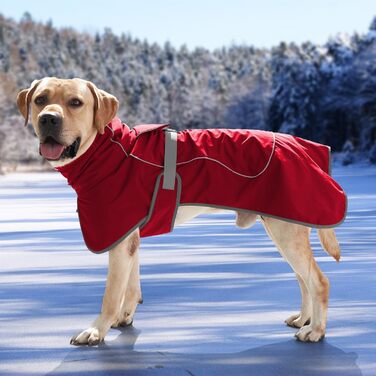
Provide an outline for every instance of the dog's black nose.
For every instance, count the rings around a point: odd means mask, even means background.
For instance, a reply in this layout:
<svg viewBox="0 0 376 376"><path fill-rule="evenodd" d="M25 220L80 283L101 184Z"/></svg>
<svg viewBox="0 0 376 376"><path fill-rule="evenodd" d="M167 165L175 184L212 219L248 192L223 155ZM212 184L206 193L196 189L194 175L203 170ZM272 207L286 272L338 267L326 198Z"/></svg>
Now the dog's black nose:
<svg viewBox="0 0 376 376"><path fill-rule="evenodd" d="M42 126L46 127L50 126L53 127L57 127L61 125L62 123L62 119L60 115L58 114L50 113L46 113L39 117L39 125Z"/></svg>

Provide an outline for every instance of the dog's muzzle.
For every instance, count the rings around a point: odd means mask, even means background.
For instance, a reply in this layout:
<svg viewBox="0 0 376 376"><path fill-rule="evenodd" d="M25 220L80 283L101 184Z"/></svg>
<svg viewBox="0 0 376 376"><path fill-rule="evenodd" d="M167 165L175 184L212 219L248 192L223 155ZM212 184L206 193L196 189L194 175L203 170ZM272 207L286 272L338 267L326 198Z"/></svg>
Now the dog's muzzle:
<svg viewBox="0 0 376 376"><path fill-rule="evenodd" d="M39 154L49 161L55 161L67 158L74 158L77 154L81 142L81 138L79 137L71 144L67 146L64 142L61 141L61 137L63 121L60 114L52 112L46 112L39 117L38 121L40 137L41 141L39 149Z"/></svg>

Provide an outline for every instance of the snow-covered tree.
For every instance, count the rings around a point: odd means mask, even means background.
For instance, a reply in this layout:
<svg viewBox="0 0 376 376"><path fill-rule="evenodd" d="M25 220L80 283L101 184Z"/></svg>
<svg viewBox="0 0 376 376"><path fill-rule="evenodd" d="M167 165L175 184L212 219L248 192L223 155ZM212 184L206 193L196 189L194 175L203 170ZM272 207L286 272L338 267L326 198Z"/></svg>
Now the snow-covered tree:
<svg viewBox="0 0 376 376"><path fill-rule="evenodd" d="M308 42L301 45L283 43L271 50L255 48L251 46L230 46L211 51L204 48L196 48L191 51L185 46L177 48L168 43L162 46L137 39L128 34L116 35L109 29L94 36L68 28L56 29L50 21L46 24L35 22L30 14L26 14L19 23L0 15L0 130L6 139L3 145L12 145L19 135L33 140L30 130L21 127L22 120L16 108L15 99L18 89L26 87L35 79L52 75L64 78L79 77L90 80L102 88L116 95L120 102L119 116L130 125L143 122L169 122L178 129L200 127L231 127L269 129L294 134L331 145L335 151L345 149L348 154L353 152L347 148L351 144L353 149L369 154L370 160L376 161L376 94L376 18L372 21L369 32L364 35L337 35L321 47ZM20 158L38 158L34 143L23 143L22 153L3 152L1 159Z"/></svg>
<svg viewBox="0 0 376 376"><path fill-rule="evenodd" d="M272 130L288 133L311 139L317 140L316 120L318 111L318 95L321 84L321 77L316 62L299 47L293 44L287 45L283 43L280 46L272 51L272 95L269 113L269 125Z"/></svg>

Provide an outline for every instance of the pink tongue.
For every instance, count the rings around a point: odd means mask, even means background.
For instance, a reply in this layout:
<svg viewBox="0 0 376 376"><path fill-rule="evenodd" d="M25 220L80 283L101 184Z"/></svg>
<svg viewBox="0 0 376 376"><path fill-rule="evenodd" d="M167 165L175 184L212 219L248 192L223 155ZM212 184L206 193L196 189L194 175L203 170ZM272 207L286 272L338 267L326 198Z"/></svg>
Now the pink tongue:
<svg viewBox="0 0 376 376"><path fill-rule="evenodd" d="M41 155L47 159L52 160L58 160L63 152L64 150L64 146L58 143L54 142L49 142L47 143L41 143L40 146L40 151Z"/></svg>

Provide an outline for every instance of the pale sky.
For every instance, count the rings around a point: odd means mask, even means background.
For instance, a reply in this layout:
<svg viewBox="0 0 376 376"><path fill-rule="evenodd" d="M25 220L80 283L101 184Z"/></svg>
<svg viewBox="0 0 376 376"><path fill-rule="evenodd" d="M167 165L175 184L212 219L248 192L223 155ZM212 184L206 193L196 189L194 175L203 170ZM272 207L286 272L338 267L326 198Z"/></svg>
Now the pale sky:
<svg viewBox="0 0 376 376"><path fill-rule="evenodd" d="M0 13L18 20L25 11L29 11L35 20L40 21L52 20L55 26L71 26L80 31L101 32L106 27L110 27L116 34L129 33L134 37L162 44L168 40L176 47L186 44L190 49L199 46L212 49L233 44L244 44L259 47L269 47L277 45L282 41L301 43L308 40L317 43L325 43L329 37L339 33L366 32L376 12L376 0L255 0L93 0L89 1L71 0L48 1L36 0L0 0Z"/></svg>

